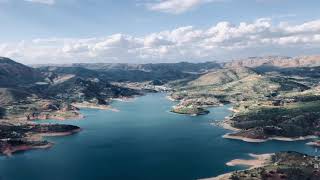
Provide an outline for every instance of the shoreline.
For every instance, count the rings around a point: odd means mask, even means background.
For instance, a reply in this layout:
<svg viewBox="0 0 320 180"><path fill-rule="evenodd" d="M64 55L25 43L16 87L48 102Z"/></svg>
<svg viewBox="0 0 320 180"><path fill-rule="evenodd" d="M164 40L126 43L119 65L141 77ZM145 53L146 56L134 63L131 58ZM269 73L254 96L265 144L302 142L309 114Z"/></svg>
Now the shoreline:
<svg viewBox="0 0 320 180"><path fill-rule="evenodd" d="M2 153L3 155L11 157L14 153L21 151L26 151L36 149L48 149L52 147L53 147L54 143L50 142L47 142L47 144L41 145L35 145L23 144L15 146L9 145L2 150ZM39 133L33 134L28 137L27 138L28 141L27 142L41 141L46 142L42 140L44 139L42 138L47 137L66 136L72 135L81 131L83 130L80 128L72 130L65 132L57 132Z"/></svg>
<svg viewBox="0 0 320 180"><path fill-rule="evenodd" d="M228 166L248 166L250 170L251 169L252 169L265 166L268 163L270 163L272 155L274 155L274 153L266 154L257 154L249 153L249 156L254 159L235 159L230 161L225 164Z"/></svg>
<svg viewBox="0 0 320 180"><path fill-rule="evenodd" d="M21 116L8 116L3 119L0 119L0 120L7 121L11 120L12 121L17 120L14 122L27 123L33 122L38 120L40 120L38 121L53 120L59 121L72 120L79 120L84 118L86 117L79 112L77 111L66 111L60 112L62 111L57 111L55 112L50 112L45 114L41 114L33 117L30 117L28 120L25 116L19 115ZM62 114L68 112L73 112L74 114L66 117L62 116L64 115ZM55 113L61 113L60 115Z"/></svg>
<svg viewBox="0 0 320 180"><path fill-rule="evenodd" d="M49 114L48 116L44 117L39 117L32 119L31 120L31 121L36 120L46 120L51 119L59 121L72 120L79 120L84 118L85 116L80 113L79 114L74 116L68 117L64 117L60 116L52 115Z"/></svg>
<svg viewBox="0 0 320 180"><path fill-rule="evenodd" d="M320 147L320 141L314 141L306 143L306 145L317 147Z"/></svg>
<svg viewBox="0 0 320 180"><path fill-rule="evenodd" d="M41 145L34 146L32 145L27 145L11 146L8 147L1 153L6 156L11 157L13 153L19 152L22 151L26 151L36 149L47 149L51 148L54 144L50 142L47 143L49 144Z"/></svg>
<svg viewBox="0 0 320 180"><path fill-rule="evenodd" d="M258 139L248 138L240 136L234 136L230 135L233 133L228 133L224 135L223 134L222 138L227 139L241 140L241 141L253 143L258 143L265 142L268 140L266 139Z"/></svg>
<svg viewBox="0 0 320 180"><path fill-rule="evenodd" d="M234 132L237 132L241 130L241 129L233 127L230 122L232 121L229 120L230 118L228 115L224 120L216 122L217 123L212 123L212 124L225 129L230 130Z"/></svg>
<svg viewBox="0 0 320 180"><path fill-rule="evenodd" d="M72 135L79 132L84 130L80 128L69 130L70 131L58 132L30 133L26 138L26 142L22 143L18 145L12 145L8 144L4 146L1 150L1 154L5 156L12 156L16 152L23 151L27 151L35 149L47 149L53 147L54 143L43 140L45 137L66 136ZM44 121L50 119L57 121L69 120L74 119L83 119L85 116L78 111L57 111L55 112L45 113L32 117L27 120L23 117L19 117L18 124L22 125L26 123L37 124L34 120ZM82 108L88 108L104 110L108 110L116 112L119 112L119 110L111 107L110 105L97 105L89 103L73 103L72 105L77 108L81 109ZM38 142L45 143L40 145L36 143L34 145L33 142ZM8 120L11 118L7 119Z"/></svg>
<svg viewBox="0 0 320 180"><path fill-rule="evenodd" d="M250 155L251 159L235 159L230 161L225 164L228 166L248 166L249 168L242 170L239 171L243 171L256 168L263 167L267 165L269 164L267 163L271 163L271 159L274 154L275 153L265 154L255 154L249 153L249 157ZM230 172L216 176L215 177L199 179L200 180L229 180L232 175L235 171L231 171L233 172Z"/></svg>
<svg viewBox="0 0 320 180"><path fill-rule="evenodd" d="M167 95L166 98L167 99L173 102L178 102L180 101L176 100L169 95Z"/></svg>
<svg viewBox="0 0 320 180"><path fill-rule="evenodd" d="M82 108L96 109L101 110L109 110L114 112L118 112L121 111L117 109L112 107L113 106L107 105L99 105L87 103L73 103L72 105L76 107L81 109Z"/></svg>
<svg viewBox="0 0 320 180"><path fill-rule="evenodd" d="M41 133L35 134L37 135L41 137L41 138L46 137L50 137L63 136L67 136L72 135L76 133L80 132L84 129L78 128L80 129L76 129L65 132L55 132Z"/></svg>
<svg viewBox="0 0 320 180"><path fill-rule="evenodd" d="M297 137L290 138L290 137L277 136L269 137L265 139L257 139L245 137L234 135L231 134L241 131L241 129L233 127L231 124L230 116L226 116L225 119L217 123L211 123L217 126L221 127L225 129L233 131L234 132L224 134L222 137L226 139L230 139L239 140L246 142L253 143L259 143L266 142L271 140L284 141L288 142L295 141L301 141L305 140L314 139L318 138L318 136L312 135ZM230 111L234 112L236 111L232 108L229 108Z"/></svg>
<svg viewBox="0 0 320 180"><path fill-rule="evenodd" d="M111 98L112 101L129 102L131 102L135 101L136 97L137 96L132 96L134 97L127 97L115 98Z"/></svg>
<svg viewBox="0 0 320 180"><path fill-rule="evenodd" d="M271 137L264 139L256 139L250 138L239 136L232 135L232 133L228 133L222 136L223 138L228 139L241 140L245 142L256 143L266 142L271 140L284 141L288 142L297 141L302 141L311 139L315 139L318 137L316 136L311 135L309 136L304 136L293 138L284 137L278 136Z"/></svg>

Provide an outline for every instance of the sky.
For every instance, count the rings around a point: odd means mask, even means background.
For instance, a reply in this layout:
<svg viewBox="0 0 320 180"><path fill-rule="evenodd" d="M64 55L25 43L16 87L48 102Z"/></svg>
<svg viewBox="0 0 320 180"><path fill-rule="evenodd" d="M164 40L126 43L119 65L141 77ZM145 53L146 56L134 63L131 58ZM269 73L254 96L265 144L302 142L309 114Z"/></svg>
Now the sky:
<svg viewBox="0 0 320 180"><path fill-rule="evenodd" d="M271 55L290 56L298 56L320 54L320 0L314 0L179 0L0 0L0 56L8 57L22 63L29 64L96 62L103 62L148 63L188 61L192 62L215 61L223 61L254 56L267 56Z"/></svg>

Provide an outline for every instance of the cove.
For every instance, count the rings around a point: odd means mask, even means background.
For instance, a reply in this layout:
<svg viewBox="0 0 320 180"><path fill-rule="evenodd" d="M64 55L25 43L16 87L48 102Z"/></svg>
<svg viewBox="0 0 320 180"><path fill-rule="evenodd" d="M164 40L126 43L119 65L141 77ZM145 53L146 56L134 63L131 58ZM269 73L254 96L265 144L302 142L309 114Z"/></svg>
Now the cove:
<svg viewBox="0 0 320 180"><path fill-rule="evenodd" d="M114 102L112 106L120 110L119 112L89 109L80 110L86 117L80 120L56 121L40 121L46 123L51 122L77 125L84 130L76 135L61 137L51 137L46 139L56 144L49 150L35 150L18 153L11 157L0 157L0 180L18 180L22 179L43 180L85 180L89 179L142 180L161 180L166 179L185 180L211 177L228 172L244 168L246 167L227 167L224 163L237 158L247 158L249 153L269 153L290 150L315 155L314 148L305 145L306 141L287 142L275 141L270 141L263 143L248 143L236 140L224 139L221 136L230 131L211 125L215 120L222 120L231 113L228 109L230 105L219 107L210 108L210 114L202 116L192 116L175 114L168 111L175 103L165 99L165 94L149 94L137 98L132 102Z"/></svg>

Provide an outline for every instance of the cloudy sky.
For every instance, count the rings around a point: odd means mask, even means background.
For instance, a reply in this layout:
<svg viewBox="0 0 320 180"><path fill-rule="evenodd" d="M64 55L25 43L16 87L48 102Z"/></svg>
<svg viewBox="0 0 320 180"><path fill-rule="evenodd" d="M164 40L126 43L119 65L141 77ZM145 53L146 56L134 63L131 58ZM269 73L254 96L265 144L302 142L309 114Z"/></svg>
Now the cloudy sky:
<svg viewBox="0 0 320 180"><path fill-rule="evenodd" d="M194 62L218 60L222 61L252 56L276 55L295 56L314 54L320 54L320 0L179 0L0 0L0 55L12 58L20 62L30 64L55 63L90 62L126 62L133 63L190 61Z"/></svg>

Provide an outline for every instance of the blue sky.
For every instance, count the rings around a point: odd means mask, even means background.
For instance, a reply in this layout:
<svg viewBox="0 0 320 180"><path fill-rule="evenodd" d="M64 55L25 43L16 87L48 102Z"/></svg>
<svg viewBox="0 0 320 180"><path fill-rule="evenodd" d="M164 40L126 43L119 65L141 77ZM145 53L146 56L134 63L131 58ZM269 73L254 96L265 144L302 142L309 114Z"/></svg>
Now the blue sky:
<svg viewBox="0 0 320 180"><path fill-rule="evenodd" d="M320 19L320 0L310 0L306 1L296 0L111 0L0 0L0 55L11 57L26 63L32 63L91 62L130 62L134 63L219 60L223 60L248 56L275 55L292 55L317 54L320 43ZM241 21L246 26L240 26Z"/></svg>

